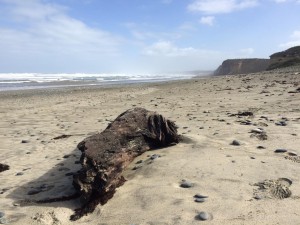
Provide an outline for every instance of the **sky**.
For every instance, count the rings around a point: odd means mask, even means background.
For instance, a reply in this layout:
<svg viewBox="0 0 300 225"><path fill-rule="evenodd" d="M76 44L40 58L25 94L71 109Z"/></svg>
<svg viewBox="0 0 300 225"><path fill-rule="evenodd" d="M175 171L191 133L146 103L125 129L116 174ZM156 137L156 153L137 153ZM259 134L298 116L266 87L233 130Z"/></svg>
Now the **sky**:
<svg viewBox="0 0 300 225"><path fill-rule="evenodd" d="M0 73L155 73L203 70L215 70L225 59L242 58L268 58L272 54L300 44L300 0L0 0Z"/></svg>

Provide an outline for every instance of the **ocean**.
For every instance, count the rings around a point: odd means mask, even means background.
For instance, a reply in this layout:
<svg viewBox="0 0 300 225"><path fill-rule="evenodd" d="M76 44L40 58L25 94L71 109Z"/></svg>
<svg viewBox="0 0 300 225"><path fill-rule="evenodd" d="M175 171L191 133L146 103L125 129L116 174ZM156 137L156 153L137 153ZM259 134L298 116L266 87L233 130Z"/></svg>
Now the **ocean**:
<svg viewBox="0 0 300 225"><path fill-rule="evenodd" d="M33 73L0 73L0 91L19 90L29 89L52 88L59 88L68 87L102 85L123 84L138 83L153 82L157 82L173 80L189 79L194 77L199 74L188 73L172 74L86 74L82 73L66 74L67 73L61 74L59 73L55 74Z"/></svg>

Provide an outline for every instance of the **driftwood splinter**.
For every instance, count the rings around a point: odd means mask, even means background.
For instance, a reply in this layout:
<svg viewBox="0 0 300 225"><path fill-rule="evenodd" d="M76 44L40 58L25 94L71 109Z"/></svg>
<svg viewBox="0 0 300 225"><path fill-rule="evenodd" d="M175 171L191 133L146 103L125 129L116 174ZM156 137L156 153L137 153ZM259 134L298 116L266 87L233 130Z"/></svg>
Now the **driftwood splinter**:
<svg viewBox="0 0 300 225"><path fill-rule="evenodd" d="M141 108L135 108L125 112L120 115L101 133L88 137L78 144L78 149L82 152L81 159L82 168L73 176L73 184L76 190L80 193L82 205L79 209L75 210L75 214L71 216L71 220L77 220L88 213L93 212L96 207L99 203L103 205L114 195L115 189L123 184L125 180L121 174L124 168L128 166L134 159L134 158L148 150L158 148L165 147L179 142L179 137L175 123L154 112Z"/></svg>

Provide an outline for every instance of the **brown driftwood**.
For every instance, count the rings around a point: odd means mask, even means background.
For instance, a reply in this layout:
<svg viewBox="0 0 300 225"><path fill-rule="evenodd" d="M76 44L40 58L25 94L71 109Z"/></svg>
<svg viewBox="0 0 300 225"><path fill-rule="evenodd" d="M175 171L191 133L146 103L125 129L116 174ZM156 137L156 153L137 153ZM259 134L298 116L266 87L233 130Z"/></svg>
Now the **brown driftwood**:
<svg viewBox="0 0 300 225"><path fill-rule="evenodd" d="M87 138L78 144L78 149L82 152L81 159L82 169L75 174L73 178L73 184L76 190L81 193L82 208L76 210L70 220L76 220L90 212L93 212L95 208L99 203L103 205L114 195L115 189L124 183L125 179L121 174L124 168L132 162L134 158L148 150L167 146L179 142L179 137L177 133L177 128L175 123L154 112L148 111L142 108L134 108L123 113L116 118L102 133L96 134Z"/></svg>

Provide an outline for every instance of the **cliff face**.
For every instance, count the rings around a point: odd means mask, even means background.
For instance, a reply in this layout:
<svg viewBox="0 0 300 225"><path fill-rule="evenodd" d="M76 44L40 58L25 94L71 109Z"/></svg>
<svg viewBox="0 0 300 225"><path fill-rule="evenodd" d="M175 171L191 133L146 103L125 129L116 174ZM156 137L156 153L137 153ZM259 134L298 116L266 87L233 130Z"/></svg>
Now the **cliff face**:
<svg viewBox="0 0 300 225"><path fill-rule="evenodd" d="M221 66L219 66L217 70L214 73L214 75L224 75L243 74L252 73L264 71L268 68L270 61L269 59L260 59L255 58L251 59L229 59L224 61Z"/></svg>
<svg viewBox="0 0 300 225"><path fill-rule="evenodd" d="M280 68L291 66L300 65L300 46L295 46L297 47L293 47L281 52L275 53L270 56L270 64L267 70L271 70L275 69Z"/></svg>

